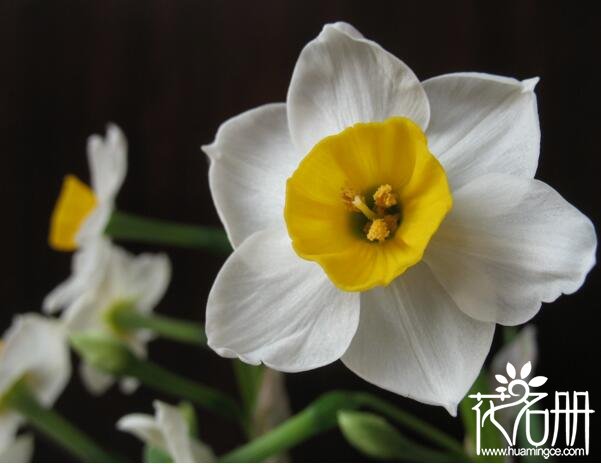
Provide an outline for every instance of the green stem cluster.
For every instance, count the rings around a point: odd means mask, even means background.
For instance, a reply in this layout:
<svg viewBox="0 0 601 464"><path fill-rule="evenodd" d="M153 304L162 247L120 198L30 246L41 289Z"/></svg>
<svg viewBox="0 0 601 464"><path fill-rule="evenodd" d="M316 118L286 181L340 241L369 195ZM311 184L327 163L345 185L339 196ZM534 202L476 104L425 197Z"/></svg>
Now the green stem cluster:
<svg viewBox="0 0 601 464"><path fill-rule="evenodd" d="M136 358L123 370L122 375L135 378L148 387L175 397L188 400L221 416L234 421L241 421L242 415L239 406L234 400L220 391L190 380L172 372L154 363Z"/></svg>
<svg viewBox="0 0 601 464"><path fill-rule="evenodd" d="M220 462L259 462L279 453L284 452L310 438L336 426L338 412L345 410L352 410L364 407L372 409L408 428L445 450L449 460L465 461L469 460L462 447L458 441L425 422L370 394L359 392L345 392L341 391L328 393L319 398L309 406L274 429L252 441L228 453L221 457Z"/></svg>

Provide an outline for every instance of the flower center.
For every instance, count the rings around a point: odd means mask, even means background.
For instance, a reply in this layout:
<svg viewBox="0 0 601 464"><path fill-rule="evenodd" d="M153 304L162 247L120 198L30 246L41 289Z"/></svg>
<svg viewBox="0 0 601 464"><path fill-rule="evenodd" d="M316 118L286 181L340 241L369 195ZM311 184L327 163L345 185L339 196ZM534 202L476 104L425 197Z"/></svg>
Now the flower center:
<svg viewBox="0 0 601 464"><path fill-rule="evenodd" d="M352 188L344 188L342 192L342 200L348 210L352 212L361 214L367 221L362 225L361 230L369 241L375 241L382 242L387 239L392 238L399 225L400 219L400 212L398 206L398 196L389 184L380 185L372 196L373 202L372 209L367 205L365 199L365 195L358 195Z"/></svg>
<svg viewBox="0 0 601 464"><path fill-rule="evenodd" d="M333 283L343 291L364 291L377 286L386 285L421 260L428 243L452 205L452 200L444 169L428 149L426 137L419 127L407 118L394 117L382 122L360 123L319 141L302 161L287 183L284 215L293 248L300 257L319 263Z"/></svg>
<svg viewBox="0 0 601 464"><path fill-rule="evenodd" d="M94 193L88 186L73 175L67 175L64 179L60 193L51 217L49 237L49 243L52 248L61 251L72 251L77 249L77 235L85 220L96 207L98 202Z"/></svg>

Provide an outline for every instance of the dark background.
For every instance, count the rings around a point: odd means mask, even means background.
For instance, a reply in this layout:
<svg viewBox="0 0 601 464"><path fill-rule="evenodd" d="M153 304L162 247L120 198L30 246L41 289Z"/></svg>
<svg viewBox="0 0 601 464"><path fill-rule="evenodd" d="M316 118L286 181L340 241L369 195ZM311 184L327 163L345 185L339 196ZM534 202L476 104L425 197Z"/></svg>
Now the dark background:
<svg viewBox="0 0 601 464"><path fill-rule="evenodd" d="M491 2L257 1L21 1L0 1L0 202L1 290L0 331L5 330L14 313L38 310L44 295L69 274L70 256L50 250L46 241L49 216L64 175L70 172L88 180L85 152L86 136L103 132L109 120L122 127L129 140L129 175L118 200L121 210L196 224L219 224L207 185L207 163L199 145L211 142L219 124L231 116L267 102L284 101L293 66L303 45L317 35L324 23L344 19L409 64L421 79L454 71L480 71L523 78L541 76L537 90L542 130L542 148L538 177L554 187L599 225L599 74L599 18L579 2L515 1ZM598 371L599 270L594 268L580 292L544 306L533 322L539 329L540 355L539 373L548 376L547 390L589 390L593 408L600 409L601 393ZM139 443L132 437L114 430L116 420L128 412L150 411L154 394L143 388L134 396L124 396L114 390L99 401L86 394L76 376L56 405L59 410L99 440L138 459ZM174 264L173 282L158 312L202 321L208 290L223 260L198 251L167 249ZM230 364L213 353L186 348L172 343L156 342L151 345L151 357L177 371L235 393ZM286 378L295 412L326 390L337 388L359 388L377 391L337 364ZM335 431L298 447L292 454L296 460L362 460ZM238 444L241 437L223 422L209 414L200 415L202 436L220 453ZM460 437L460 423L440 408L426 406L386 393L381 394ZM70 460L69 456L38 439L36 460ZM590 459L601 459L598 437L601 424L598 413L592 417ZM128 246L137 252L148 248Z"/></svg>

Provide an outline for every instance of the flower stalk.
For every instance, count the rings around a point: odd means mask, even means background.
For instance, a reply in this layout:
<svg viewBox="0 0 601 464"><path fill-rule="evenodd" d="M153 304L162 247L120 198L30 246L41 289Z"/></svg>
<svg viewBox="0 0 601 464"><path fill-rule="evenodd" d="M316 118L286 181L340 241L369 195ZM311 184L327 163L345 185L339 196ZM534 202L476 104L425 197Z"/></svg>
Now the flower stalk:
<svg viewBox="0 0 601 464"><path fill-rule="evenodd" d="M182 399L190 401L227 419L240 422L242 418L240 408L234 400L219 391L185 378L166 369L154 363L140 359L134 357L134 361L127 366L122 375L138 379L142 384L155 390Z"/></svg>
<svg viewBox="0 0 601 464"><path fill-rule="evenodd" d="M427 439L431 442L450 452L455 453L461 457L465 458L463 446L457 440L424 421L408 413L373 395L361 392L354 394L356 399L362 406L367 407L400 424Z"/></svg>
<svg viewBox="0 0 601 464"><path fill-rule="evenodd" d="M49 438L81 461L88 462L123 462L123 459L106 452L89 437L52 409L47 408L40 404L33 394L28 389L24 382L18 382L3 399L3 406L13 409L26 418L28 423L41 433Z"/></svg>
<svg viewBox="0 0 601 464"><path fill-rule="evenodd" d="M112 337L96 333L84 333L71 336L71 343L74 349L84 360L97 369L119 377L133 377L149 388L171 395L177 398L188 400L225 418L240 422L242 421L242 414L236 402L228 396L217 390L185 378L149 361L137 357L120 341Z"/></svg>
<svg viewBox="0 0 601 464"><path fill-rule="evenodd" d="M449 460L469 461L459 442L423 421L370 394L364 393L337 391L328 393L320 397L306 408L267 433L221 457L219 462L258 462L280 453L284 452L308 439L336 426L339 412L345 410L354 410L364 407L372 409L394 420L427 439L445 449Z"/></svg>
<svg viewBox="0 0 601 464"><path fill-rule="evenodd" d="M232 250L228 239L222 229L213 227L189 225L175 222L153 219L118 211L114 211L105 230L105 234L117 240L132 241L155 244L160 244L203 249L219 254L229 254Z"/></svg>
<svg viewBox="0 0 601 464"><path fill-rule="evenodd" d="M142 313L131 306L126 304L115 308L106 313L107 322L119 332L126 332L144 329L150 330L161 337L175 341L192 345L201 346L206 346L207 340L204 328L199 324L192 322L149 313Z"/></svg>

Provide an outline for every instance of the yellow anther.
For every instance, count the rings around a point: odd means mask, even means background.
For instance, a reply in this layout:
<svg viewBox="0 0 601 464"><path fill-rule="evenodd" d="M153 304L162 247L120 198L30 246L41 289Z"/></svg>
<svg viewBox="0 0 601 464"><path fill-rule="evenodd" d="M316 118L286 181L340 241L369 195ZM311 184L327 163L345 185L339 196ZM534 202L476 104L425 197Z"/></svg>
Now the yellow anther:
<svg viewBox="0 0 601 464"><path fill-rule="evenodd" d="M396 195L392 191L392 187L388 184L384 184L379 187L373 196L376 206L383 208L389 208L397 204L397 199Z"/></svg>
<svg viewBox="0 0 601 464"><path fill-rule="evenodd" d="M67 175L64 180L60 194L51 217L50 231L49 236L49 243L52 248L61 251L74 251L77 247L76 238L81 226L88 215L93 211L97 204L97 200L93 191L76 177L72 175Z"/></svg>
<svg viewBox="0 0 601 464"><path fill-rule="evenodd" d="M375 219L371 224L367 233L368 240L373 241L377 240L382 243L390 234L390 230L385 220L383 219Z"/></svg>
<svg viewBox="0 0 601 464"><path fill-rule="evenodd" d="M363 198L358 195L356 195L353 200L352 205L355 207L369 219L373 221L373 220L377 219L377 215L365 204Z"/></svg>

